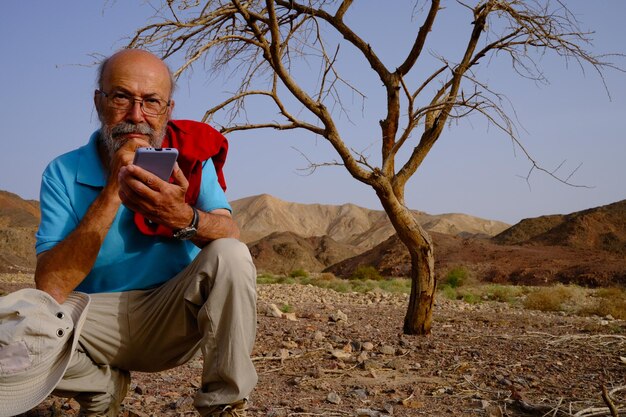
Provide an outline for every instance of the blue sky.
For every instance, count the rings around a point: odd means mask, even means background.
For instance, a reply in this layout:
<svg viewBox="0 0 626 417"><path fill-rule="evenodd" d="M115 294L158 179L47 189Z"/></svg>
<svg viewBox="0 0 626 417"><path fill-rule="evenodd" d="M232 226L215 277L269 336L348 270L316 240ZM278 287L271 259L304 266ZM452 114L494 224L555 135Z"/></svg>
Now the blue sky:
<svg viewBox="0 0 626 417"><path fill-rule="evenodd" d="M513 223L525 218L558 213L568 213L626 199L626 74L613 71L606 72L606 82L611 92L610 100L598 76L590 70L583 72L576 66L546 56L542 61L551 84L539 86L511 74L510 66L496 61L484 70L489 80L511 99L523 128L519 136L537 160L549 169L565 161L564 173L583 163L571 181L594 188L570 188L538 172L530 178L530 185L523 178L531 166L519 151L515 154L508 138L478 120L445 129L444 134L406 189L406 203L412 208L434 214L458 212ZM92 101L95 79L94 56L110 54L124 45L128 37L154 14L151 4L143 1L61 1L3 0L0 18L0 52L3 64L0 68L0 123L2 127L0 161L0 188L30 199L38 199L40 175L48 162L54 157L84 144L98 124ZM266 193L291 202L333 204L351 203L380 210L378 199L369 188L356 182L340 167L325 168L307 176L298 171L308 164L299 152L318 162L335 158L327 142L307 134L266 130L229 135L231 147L226 169L229 200ZM625 2L621 0L571 0L567 2L585 27L595 31L593 51L600 53L626 53ZM348 18L357 23L365 38L391 63L401 51L406 50L410 37L404 36L409 20L399 21L392 7L376 11L377 1L363 0ZM176 95L175 118L200 119L207 109L228 93L225 81L218 76L209 77L198 67L191 76L181 77ZM350 140L377 151L375 122L382 117L376 106L377 91L370 93L364 114L359 101L347 101L355 124L344 128ZM355 82L366 80L367 67L346 62L346 71ZM443 20L442 28L450 39L464 26ZM413 2L398 0L394 6Z"/></svg>

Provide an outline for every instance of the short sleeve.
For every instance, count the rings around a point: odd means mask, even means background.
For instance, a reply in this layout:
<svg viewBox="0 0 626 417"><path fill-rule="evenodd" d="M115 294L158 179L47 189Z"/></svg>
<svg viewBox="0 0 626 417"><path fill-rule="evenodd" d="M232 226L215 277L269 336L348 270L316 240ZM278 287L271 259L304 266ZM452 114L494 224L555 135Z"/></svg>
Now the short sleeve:
<svg viewBox="0 0 626 417"><path fill-rule="evenodd" d="M67 192L61 182L56 181L48 172L44 172L42 179L40 195L41 219L39 228L36 234L36 254L49 250L66 237L78 224L79 220L73 209Z"/></svg>
<svg viewBox="0 0 626 417"><path fill-rule="evenodd" d="M225 194L218 182L217 176L214 165L211 158L203 163L201 187L196 207L201 210L207 212L218 209L226 209L232 212L232 208L228 202Z"/></svg>

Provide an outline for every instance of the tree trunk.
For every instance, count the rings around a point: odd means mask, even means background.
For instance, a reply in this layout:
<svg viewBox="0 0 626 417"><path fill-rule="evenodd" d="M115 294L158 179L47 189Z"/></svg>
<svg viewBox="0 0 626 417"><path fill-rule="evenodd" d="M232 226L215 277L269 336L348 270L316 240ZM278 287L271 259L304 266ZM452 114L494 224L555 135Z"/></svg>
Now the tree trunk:
<svg viewBox="0 0 626 417"><path fill-rule="evenodd" d="M412 212L407 208L390 192L382 192L378 190L377 194L390 220L400 239L407 248L411 258L411 293L403 328L404 334L421 335L427 335L431 333L432 317L432 311L436 286L433 247L432 239L424 229L420 226Z"/></svg>
<svg viewBox="0 0 626 417"><path fill-rule="evenodd" d="M431 331L432 319L432 311L436 286L436 281L434 267L434 257L433 253L432 242L429 242L422 247L412 248L405 244L409 250L411 257L411 292L407 312L404 321L403 330L405 334L429 335Z"/></svg>

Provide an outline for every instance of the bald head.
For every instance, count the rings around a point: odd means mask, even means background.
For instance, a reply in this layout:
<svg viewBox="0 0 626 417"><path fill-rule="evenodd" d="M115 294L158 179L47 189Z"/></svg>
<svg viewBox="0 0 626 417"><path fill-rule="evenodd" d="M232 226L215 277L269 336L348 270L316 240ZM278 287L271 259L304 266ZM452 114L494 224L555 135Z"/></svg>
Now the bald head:
<svg viewBox="0 0 626 417"><path fill-rule="evenodd" d="M168 66L159 58L155 55L147 51L138 49L123 49L105 59L100 63L97 74L98 89L103 89L106 82L111 76L111 71L119 67L124 68L128 66L143 66L151 69L154 74L160 78L169 80L169 91L168 98L172 98L171 97L175 88L175 81L172 73Z"/></svg>
<svg viewBox="0 0 626 417"><path fill-rule="evenodd" d="M149 52L136 49L126 49L116 53L101 63L98 73L98 89L94 91L94 102L101 124L101 141L111 158L123 144L129 140L143 140L153 147L159 147L165 134L167 122L171 116L175 104L171 97L174 84L170 70L161 59Z"/></svg>

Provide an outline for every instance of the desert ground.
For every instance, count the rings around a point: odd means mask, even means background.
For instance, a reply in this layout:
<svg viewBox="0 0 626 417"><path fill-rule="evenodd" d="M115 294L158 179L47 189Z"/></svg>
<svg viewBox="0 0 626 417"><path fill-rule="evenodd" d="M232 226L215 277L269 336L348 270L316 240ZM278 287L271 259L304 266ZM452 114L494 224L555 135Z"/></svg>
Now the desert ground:
<svg viewBox="0 0 626 417"><path fill-rule="evenodd" d="M508 303L489 301L474 304L437 297L432 334L428 336L405 336L401 330L408 296L377 291L366 293L341 293L312 286L274 284L258 286L258 332L253 357L260 380L250 399L248 412L249 416L535 416L626 416L626 321L609 317L581 316L560 312L551 313L527 310ZM200 383L201 358L197 356L185 366L157 374L133 373L131 389L123 404L122 416L194 416L193 396ZM74 401L51 396L28 416L78 415L78 406ZM2 289L7 292L30 284L26 275L14 276L3 275Z"/></svg>
<svg viewBox="0 0 626 417"><path fill-rule="evenodd" d="M537 311L524 306L531 294L516 296L517 302L467 293L450 296L441 285L434 309L433 333L428 336L403 336L402 326L407 304L407 294L382 292L379 287L366 293L339 292L304 284L259 284L257 340L253 356L260 380L249 401L248 416L476 416L609 417L626 416L626 224L626 200L568 215L553 215L524 220L513 226L459 214L433 216L419 212L414 213L434 238L439 284L444 284L449 272L460 267L479 282L491 285L542 286L552 289L558 283L586 287L575 292L616 288L611 298L584 296L596 306L583 314L574 310ZM349 279L360 266L370 266L386 278L408 276L408 253L393 236L383 212L364 209L348 204L341 206L306 205L284 202L265 194L232 202L259 272L281 275L301 270ZM39 220L39 204L0 190L0 294L33 285L35 231ZM194 416L193 396L200 384L201 357L197 356L185 366L157 374L133 373L132 387L123 404L122 417ZM72 400L50 397L29 416L78 416L78 405ZM547 301L561 303L566 295L556 290Z"/></svg>

